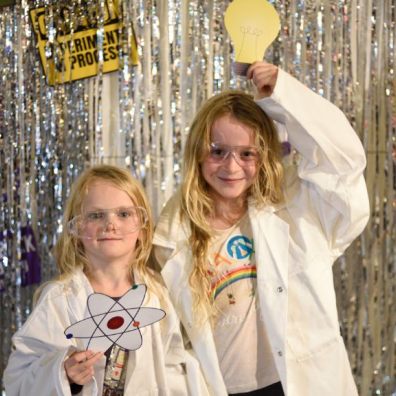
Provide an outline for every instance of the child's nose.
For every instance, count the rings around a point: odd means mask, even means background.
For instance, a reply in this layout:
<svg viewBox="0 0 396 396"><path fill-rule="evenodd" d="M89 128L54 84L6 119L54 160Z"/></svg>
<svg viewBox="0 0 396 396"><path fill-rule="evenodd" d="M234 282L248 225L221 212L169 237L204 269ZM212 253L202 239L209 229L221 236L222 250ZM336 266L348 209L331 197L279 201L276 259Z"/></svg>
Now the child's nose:
<svg viewBox="0 0 396 396"><path fill-rule="evenodd" d="M108 215L105 220L105 228L106 230L110 230L115 228L114 221L115 220L113 220L111 215Z"/></svg>

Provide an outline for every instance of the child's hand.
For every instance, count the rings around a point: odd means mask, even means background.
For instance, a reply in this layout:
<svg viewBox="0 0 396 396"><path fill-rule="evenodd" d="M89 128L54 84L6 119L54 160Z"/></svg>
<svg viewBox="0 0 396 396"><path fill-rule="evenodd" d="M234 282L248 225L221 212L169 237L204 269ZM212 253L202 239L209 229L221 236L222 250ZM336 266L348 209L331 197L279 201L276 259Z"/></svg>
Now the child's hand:
<svg viewBox="0 0 396 396"><path fill-rule="evenodd" d="M80 385L84 385L88 383L93 377L94 373L93 365L103 356L103 352L97 352L97 353L87 350L89 351L84 351L74 352L69 358L65 360L64 365L68 378L70 383L74 383Z"/></svg>
<svg viewBox="0 0 396 396"><path fill-rule="evenodd" d="M261 99L269 96L272 94L276 84L278 72L278 68L271 64L267 63L263 61L257 61L252 64L249 68L247 72L247 78L252 80L257 89L256 94L256 99Z"/></svg>

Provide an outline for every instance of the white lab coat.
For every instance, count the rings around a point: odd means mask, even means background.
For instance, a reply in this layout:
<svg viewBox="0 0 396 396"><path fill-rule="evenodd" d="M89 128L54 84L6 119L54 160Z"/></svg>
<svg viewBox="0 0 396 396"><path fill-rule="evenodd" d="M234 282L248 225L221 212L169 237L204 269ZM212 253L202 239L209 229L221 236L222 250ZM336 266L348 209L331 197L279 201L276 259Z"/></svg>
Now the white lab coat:
<svg viewBox="0 0 396 396"><path fill-rule="evenodd" d="M14 335L12 340L14 347L4 374L4 381L7 396L40 395L44 396L63 395L71 395L70 388L64 367L64 360L76 349L81 350L85 349L81 339L65 339L64 330L71 324L90 316L87 310L87 297L94 291L82 271L78 270L67 282L52 282L44 288L38 303L21 329ZM158 298L152 292L149 298L147 293L143 305L163 309L167 314L161 321L141 329L143 340L142 346L129 354L124 394L153 396L161 395L178 396L207 394L207 389L198 362L184 348L180 332L180 323L170 303L161 306ZM84 386L80 394L85 396L102 395L104 372L106 359L104 355L95 366L95 374L93 380Z"/></svg>
<svg viewBox="0 0 396 396"><path fill-rule="evenodd" d="M250 200L248 211L253 233L257 270L257 288L260 307L277 369L286 395L291 396L353 396L357 393L344 344L340 335L332 271L332 263L362 231L368 221L369 209L366 185L362 175L366 164L364 151L357 136L340 110L308 89L281 69L272 96L257 102L277 124L281 133L286 132L289 141L299 153L299 161L289 161L285 166L285 204L258 209ZM176 195L164 208L157 225L154 241L158 252L167 247L173 251L163 265L162 274L177 312L186 330L212 391L219 396L227 393L220 369L211 327L208 323L202 328L194 327L192 313L192 298L188 282L192 267L191 251L188 243L189 227L179 222L178 199Z"/></svg>

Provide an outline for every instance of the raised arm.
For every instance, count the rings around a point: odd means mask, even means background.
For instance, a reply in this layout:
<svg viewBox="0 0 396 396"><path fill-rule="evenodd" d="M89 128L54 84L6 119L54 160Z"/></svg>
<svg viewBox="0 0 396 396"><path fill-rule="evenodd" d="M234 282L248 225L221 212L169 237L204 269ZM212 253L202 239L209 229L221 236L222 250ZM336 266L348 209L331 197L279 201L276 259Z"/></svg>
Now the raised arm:
<svg viewBox="0 0 396 396"><path fill-rule="evenodd" d="M335 255L341 254L354 238L360 234L366 225L369 215L368 196L363 174L366 164L364 149L357 135L342 112L335 106L306 87L287 73L272 65L262 62L257 62L251 66L248 75L257 87L257 102L269 116L285 128L289 142L300 154L297 170L298 177L303 181L310 198L308 205L315 207L324 231ZM286 197L290 199L301 199L290 195L291 191L286 190Z"/></svg>

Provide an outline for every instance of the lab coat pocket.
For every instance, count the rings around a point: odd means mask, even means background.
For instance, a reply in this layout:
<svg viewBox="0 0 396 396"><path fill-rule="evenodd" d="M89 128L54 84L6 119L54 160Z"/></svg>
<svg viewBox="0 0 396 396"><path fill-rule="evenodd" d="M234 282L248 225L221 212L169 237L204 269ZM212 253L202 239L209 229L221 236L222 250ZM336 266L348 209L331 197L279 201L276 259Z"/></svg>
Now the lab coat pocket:
<svg viewBox="0 0 396 396"><path fill-rule="evenodd" d="M187 376L182 364L178 365L167 366L166 371L168 385L170 390L170 394L173 396L183 396L188 394Z"/></svg>
<svg viewBox="0 0 396 396"><path fill-rule="evenodd" d="M346 351L341 337L339 336L326 343L323 343L322 347L316 350L314 354L297 359L293 361L289 361L288 383L291 385L288 388L288 395L294 395L315 396L319 395L324 396L358 396L357 390L354 383L348 360ZM316 381L311 381L313 377Z"/></svg>
<svg viewBox="0 0 396 396"><path fill-rule="evenodd" d="M293 274L289 279L289 294L287 336L288 344L293 358L299 359L303 359L312 355L320 351L333 340L339 338L339 327L336 306L335 293L333 283L332 266L324 265L323 261L319 264L313 261L300 271Z"/></svg>

